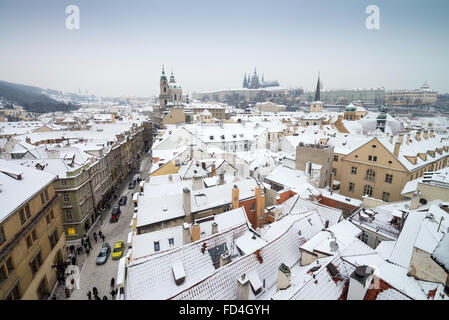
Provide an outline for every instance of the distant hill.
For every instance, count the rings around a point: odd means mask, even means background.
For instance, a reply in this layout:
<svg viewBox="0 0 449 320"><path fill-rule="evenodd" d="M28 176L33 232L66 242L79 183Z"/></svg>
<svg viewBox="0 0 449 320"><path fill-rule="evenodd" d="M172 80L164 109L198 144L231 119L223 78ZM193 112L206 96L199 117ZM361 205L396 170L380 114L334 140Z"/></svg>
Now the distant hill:
<svg viewBox="0 0 449 320"><path fill-rule="evenodd" d="M9 102L22 106L28 111L39 113L75 110L79 107L72 104L68 104L57 101L42 93L44 90L40 88L21 84L10 83L0 80L0 97L2 97Z"/></svg>

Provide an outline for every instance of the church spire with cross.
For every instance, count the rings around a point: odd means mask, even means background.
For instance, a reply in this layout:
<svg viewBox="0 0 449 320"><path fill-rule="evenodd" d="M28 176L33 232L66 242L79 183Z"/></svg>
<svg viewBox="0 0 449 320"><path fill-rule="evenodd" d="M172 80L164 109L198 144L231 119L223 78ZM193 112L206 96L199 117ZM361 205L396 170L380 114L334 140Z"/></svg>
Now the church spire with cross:
<svg viewBox="0 0 449 320"><path fill-rule="evenodd" d="M320 74L319 72L318 77L317 85L316 89L314 101L320 101Z"/></svg>

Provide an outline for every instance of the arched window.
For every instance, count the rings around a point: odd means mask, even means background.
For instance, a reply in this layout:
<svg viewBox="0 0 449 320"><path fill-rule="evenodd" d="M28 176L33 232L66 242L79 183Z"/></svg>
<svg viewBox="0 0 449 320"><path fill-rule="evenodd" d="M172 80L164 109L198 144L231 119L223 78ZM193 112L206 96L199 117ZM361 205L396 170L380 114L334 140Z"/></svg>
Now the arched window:
<svg viewBox="0 0 449 320"><path fill-rule="evenodd" d="M164 93L165 93L167 88L165 86L163 89Z"/></svg>
<svg viewBox="0 0 449 320"><path fill-rule="evenodd" d="M375 171L371 169L369 169L368 171L367 169L366 176L366 180L369 181L374 181L375 175Z"/></svg>
<svg viewBox="0 0 449 320"><path fill-rule="evenodd" d="M364 195L372 196L373 192L373 189L371 185L365 185L364 188Z"/></svg>

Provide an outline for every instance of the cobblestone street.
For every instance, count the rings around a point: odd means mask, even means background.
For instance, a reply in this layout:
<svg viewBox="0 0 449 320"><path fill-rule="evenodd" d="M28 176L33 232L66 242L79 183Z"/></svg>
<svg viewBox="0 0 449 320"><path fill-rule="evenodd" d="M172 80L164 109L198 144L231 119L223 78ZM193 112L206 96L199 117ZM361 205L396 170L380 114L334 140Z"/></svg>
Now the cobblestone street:
<svg viewBox="0 0 449 320"><path fill-rule="evenodd" d="M104 211L94 227L89 231L89 235L93 249L90 252L88 257L85 252L80 256L77 256L77 263L80 268L80 289L72 291L69 300L88 300L87 293L95 286L98 290L98 294L101 299L105 294L108 299L112 299L110 283L112 277L117 278L117 271L119 260L112 260L111 253L105 265L96 265L96 259L101 249L103 244L102 240L98 237L98 241L96 244L93 238L92 233L101 231L105 236L105 242L109 243L112 251L116 241L121 240L125 240L125 248L123 256L127 255L128 249L127 243L128 234L131 230L130 225L131 220L134 213L134 207L132 199L132 194L138 191L138 184L133 190L128 190L128 184L137 173L135 172L124 179L119 191L119 197L110 203L111 209ZM110 213L113 207L118 204L119 198L124 195L127 195L127 201L125 206L120 206L121 214L118 222L110 223ZM140 176L144 179L150 167L151 161L151 157L144 156L141 162ZM54 293L58 300L65 300L64 285L58 285Z"/></svg>

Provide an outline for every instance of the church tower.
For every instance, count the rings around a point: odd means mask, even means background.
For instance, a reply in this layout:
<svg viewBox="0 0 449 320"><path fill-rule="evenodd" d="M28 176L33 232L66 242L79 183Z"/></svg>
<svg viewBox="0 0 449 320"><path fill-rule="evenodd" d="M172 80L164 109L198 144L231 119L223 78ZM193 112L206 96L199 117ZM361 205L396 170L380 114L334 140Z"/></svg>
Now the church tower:
<svg viewBox="0 0 449 320"><path fill-rule="evenodd" d="M165 108L168 103L170 95L169 94L169 88L167 78L165 74L164 67L163 65L162 67L162 73L160 79L160 93L159 97L160 103L161 108Z"/></svg>
<svg viewBox="0 0 449 320"><path fill-rule="evenodd" d="M323 110L323 104L320 100L320 88L321 90L320 74L318 74L318 78L317 85L315 93L314 102L313 101L310 107L310 112L322 112Z"/></svg>
<svg viewBox="0 0 449 320"><path fill-rule="evenodd" d="M243 88L248 88L248 83L246 75L246 74L245 72L243 84Z"/></svg>

